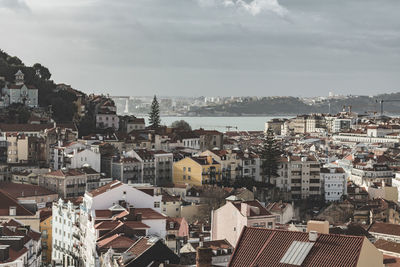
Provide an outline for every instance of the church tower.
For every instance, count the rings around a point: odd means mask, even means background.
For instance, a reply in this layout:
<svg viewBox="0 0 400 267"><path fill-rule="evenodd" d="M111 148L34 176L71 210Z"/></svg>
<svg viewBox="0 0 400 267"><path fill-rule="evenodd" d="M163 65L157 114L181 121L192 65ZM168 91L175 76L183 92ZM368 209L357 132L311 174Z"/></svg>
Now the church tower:
<svg viewBox="0 0 400 267"><path fill-rule="evenodd" d="M15 84L18 85L23 85L24 83L24 75L21 70L17 70L19 71L15 74Z"/></svg>

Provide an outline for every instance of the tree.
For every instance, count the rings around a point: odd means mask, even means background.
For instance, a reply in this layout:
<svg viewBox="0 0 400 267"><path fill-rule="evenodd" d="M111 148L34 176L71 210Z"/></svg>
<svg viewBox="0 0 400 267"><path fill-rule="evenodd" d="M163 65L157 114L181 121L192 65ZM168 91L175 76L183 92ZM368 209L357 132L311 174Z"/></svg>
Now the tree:
<svg viewBox="0 0 400 267"><path fill-rule="evenodd" d="M151 109L149 115L149 122L151 127L154 128L158 128L160 125L161 120L160 117L160 110L158 101L156 96L155 94L151 105Z"/></svg>
<svg viewBox="0 0 400 267"><path fill-rule="evenodd" d="M267 131L266 137L263 146L262 157L261 155L262 163L261 167L263 174L263 183L270 182L272 177L274 177L278 176L278 162L280 154L280 150L279 150L275 140L273 131L269 128ZM267 182L265 178L268 178Z"/></svg>
<svg viewBox="0 0 400 267"><path fill-rule="evenodd" d="M174 121L171 125L171 127L179 131L191 131L192 129L190 125L186 121L182 120L176 120L178 121Z"/></svg>

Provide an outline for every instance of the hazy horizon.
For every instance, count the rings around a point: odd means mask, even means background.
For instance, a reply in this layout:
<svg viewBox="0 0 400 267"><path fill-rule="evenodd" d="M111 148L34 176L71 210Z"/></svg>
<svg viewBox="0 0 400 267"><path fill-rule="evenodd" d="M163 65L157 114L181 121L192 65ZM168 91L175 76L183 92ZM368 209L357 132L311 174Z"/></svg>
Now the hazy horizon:
<svg viewBox="0 0 400 267"><path fill-rule="evenodd" d="M88 93L103 93L112 95L135 96L144 95L193 96L327 96L329 92L342 95L371 95L399 92L400 76L400 31L399 0L340 0L333 2L310 0L128 0L115 1L95 0L0 0L0 24L7 27L0 27L1 49L8 53L20 57L27 66L39 62L49 68L56 82L70 84L75 88Z"/></svg>

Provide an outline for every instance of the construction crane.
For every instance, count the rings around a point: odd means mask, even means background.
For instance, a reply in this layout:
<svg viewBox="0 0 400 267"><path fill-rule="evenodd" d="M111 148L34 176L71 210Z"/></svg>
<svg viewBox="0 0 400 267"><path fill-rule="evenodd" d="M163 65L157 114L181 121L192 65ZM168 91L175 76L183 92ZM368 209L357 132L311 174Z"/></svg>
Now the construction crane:
<svg viewBox="0 0 400 267"><path fill-rule="evenodd" d="M386 102L400 102L400 100L398 99L391 99L385 100L381 99L380 101L379 99L380 107L380 115L382 118L383 114L383 103ZM378 100L375 101L378 102Z"/></svg>

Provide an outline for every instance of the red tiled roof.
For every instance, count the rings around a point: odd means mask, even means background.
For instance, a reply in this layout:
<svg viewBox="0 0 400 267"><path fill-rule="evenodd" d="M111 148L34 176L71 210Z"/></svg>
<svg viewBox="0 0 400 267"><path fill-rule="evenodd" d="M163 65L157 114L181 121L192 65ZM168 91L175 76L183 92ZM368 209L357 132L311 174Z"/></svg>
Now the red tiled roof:
<svg viewBox="0 0 400 267"><path fill-rule="evenodd" d="M107 248L111 247L114 249L127 249L131 247L135 242L136 240L126 237L120 234L116 234L114 235L104 239L97 242L97 246L100 248Z"/></svg>
<svg viewBox="0 0 400 267"><path fill-rule="evenodd" d="M93 197L99 196L100 195L110 190L118 187L124 184L119 181L115 180L103 186L93 190L88 193L90 195Z"/></svg>
<svg viewBox="0 0 400 267"><path fill-rule="evenodd" d="M400 225L396 224L392 224L379 222L375 222L369 227L368 231L372 233L374 232L377 233L385 234L389 235L400 236Z"/></svg>
<svg viewBox="0 0 400 267"><path fill-rule="evenodd" d="M58 194L41 186L26 184L22 184L7 182L0 182L0 188L5 191L10 195L15 198L23 197L40 196L51 195L56 194Z"/></svg>
<svg viewBox="0 0 400 267"><path fill-rule="evenodd" d="M25 208L21 205L13 198L6 192L1 189L0 190L0 216L9 216L10 208L11 207L16 207L16 216L33 216L34 214Z"/></svg>
<svg viewBox="0 0 400 267"><path fill-rule="evenodd" d="M244 227L234 253L229 264L230 267L280 266L289 266L291 265L279 263L291 245L294 241L309 242L309 233L266 229L264 228L252 228ZM365 237L328 234L319 234L317 239L301 265L305 267L310 266L322 266L326 267L333 266L357 266L359 256L363 243Z"/></svg>

